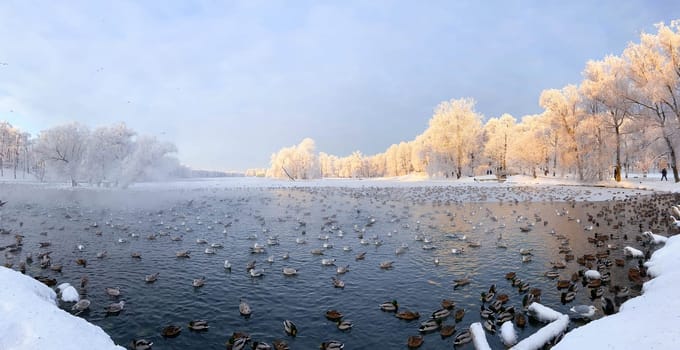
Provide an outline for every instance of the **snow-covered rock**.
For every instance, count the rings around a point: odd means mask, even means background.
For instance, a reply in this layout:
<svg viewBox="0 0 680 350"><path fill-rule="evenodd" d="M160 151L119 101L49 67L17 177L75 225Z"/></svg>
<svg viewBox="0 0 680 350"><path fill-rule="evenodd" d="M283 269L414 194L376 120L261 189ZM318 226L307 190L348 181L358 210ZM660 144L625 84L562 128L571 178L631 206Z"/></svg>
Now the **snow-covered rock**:
<svg viewBox="0 0 680 350"><path fill-rule="evenodd" d="M7 350L61 349L112 349L123 350L124 348L115 345L111 338L99 327L89 323L84 319L76 317L57 307L57 297L55 292L45 285L32 278L10 269L0 267L0 349ZM64 286L63 291L67 290L69 286Z"/></svg>
<svg viewBox="0 0 680 350"><path fill-rule="evenodd" d="M507 321L502 324L500 334L501 339L504 344L509 347L517 343L517 333L515 329L512 321Z"/></svg>
<svg viewBox="0 0 680 350"><path fill-rule="evenodd" d="M627 256L635 258L642 258L644 257L644 253L641 251L635 248L628 246L627 246L623 248L624 255Z"/></svg>

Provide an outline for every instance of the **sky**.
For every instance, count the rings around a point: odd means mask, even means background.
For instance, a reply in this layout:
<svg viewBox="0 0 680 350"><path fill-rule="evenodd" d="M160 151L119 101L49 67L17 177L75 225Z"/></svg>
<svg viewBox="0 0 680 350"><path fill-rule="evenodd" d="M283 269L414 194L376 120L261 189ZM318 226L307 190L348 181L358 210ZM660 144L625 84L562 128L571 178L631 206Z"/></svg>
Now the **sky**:
<svg viewBox="0 0 680 350"><path fill-rule="evenodd" d="M0 118L35 135L51 126L76 121L93 128L123 121L137 132L175 143L180 161L194 169L237 170L268 167L271 154L309 137L316 141L316 150L344 157L357 150L367 155L383 152L392 144L411 140L426 129L435 107L442 101L466 97L477 100L476 110L488 118L508 113L518 118L542 112L537 102L542 90L580 83L586 61L620 54L629 42L637 42L641 32L654 32L654 24L680 18L680 7L673 1L329 1L81 1L57 1L7 0L0 2Z"/></svg>

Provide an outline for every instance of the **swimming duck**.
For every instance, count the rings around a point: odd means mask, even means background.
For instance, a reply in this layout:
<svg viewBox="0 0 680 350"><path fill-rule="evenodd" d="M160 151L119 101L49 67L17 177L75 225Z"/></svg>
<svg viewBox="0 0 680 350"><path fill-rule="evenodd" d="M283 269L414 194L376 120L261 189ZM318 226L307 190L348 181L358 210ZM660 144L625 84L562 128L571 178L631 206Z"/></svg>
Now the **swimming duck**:
<svg viewBox="0 0 680 350"><path fill-rule="evenodd" d="M424 338L422 336L418 335L413 335L409 337L407 341L407 346L412 349L420 347L424 342Z"/></svg>
<svg viewBox="0 0 680 350"><path fill-rule="evenodd" d="M162 336L168 338L172 338L176 337L180 334L181 330L180 326L173 325L169 325L162 329Z"/></svg>
<svg viewBox="0 0 680 350"><path fill-rule="evenodd" d="M385 261L381 262L379 266L380 266L381 269L391 269L393 266L393 261Z"/></svg>
<svg viewBox="0 0 680 350"><path fill-rule="evenodd" d="M246 343L250 341L251 340L250 336L246 333L240 332L234 332L226 344L226 348L228 349L235 350L241 350L245 348Z"/></svg>
<svg viewBox="0 0 680 350"><path fill-rule="evenodd" d="M591 299L596 299L602 297L604 293L604 291L602 287L600 287L596 288L590 289L590 293Z"/></svg>
<svg viewBox="0 0 680 350"><path fill-rule="evenodd" d="M159 273L153 273L155 274L146 275L145 278L145 282L150 283L152 283L156 281L159 275Z"/></svg>
<svg viewBox="0 0 680 350"><path fill-rule="evenodd" d="M432 313L432 318L442 320L440 319L444 319L450 315L450 310L448 309L443 308L437 310Z"/></svg>
<svg viewBox="0 0 680 350"><path fill-rule="evenodd" d="M480 300L485 303L488 302L489 302L494 299L495 294L493 293L482 292L481 295Z"/></svg>
<svg viewBox="0 0 680 350"><path fill-rule="evenodd" d="M288 350L290 349L288 345L285 341L281 340L274 340L272 343L273 346L275 350Z"/></svg>
<svg viewBox="0 0 680 350"><path fill-rule="evenodd" d="M252 311L251 308L247 302L243 299L241 299L240 302L239 307L239 311L241 315L246 316L246 317L251 315Z"/></svg>
<svg viewBox="0 0 680 350"><path fill-rule="evenodd" d="M207 321L203 320L193 320L189 322L188 327L190 330L197 331L201 331L208 330L209 328Z"/></svg>
<svg viewBox="0 0 680 350"><path fill-rule="evenodd" d="M451 336L455 333L456 327L455 329L455 325L445 325L441 327L440 331L440 335L442 338L446 338Z"/></svg>
<svg viewBox="0 0 680 350"><path fill-rule="evenodd" d="M352 321L346 320L338 320L337 323L337 328L342 331L346 331L351 329L353 326L353 325Z"/></svg>
<svg viewBox="0 0 680 350"><path fill-rule="evenodd" d="M297 275L298 272L297 269L290 267L284 267L283 270L283 274L287 276L292 276Z"/></svg>
<svg viewBox="0 0 680 350"><path fill-rule="evenodd" d="M453 309L455 307L455 303L452 300L448 299L442 299L441 304L442 308L449 310Z"/></svg>
<svg viewBox="0 0 680 350"><path fill-rule="evenodd" d="M345 286L345 282L335 277L331 277L333 284L334 287L337 288L344 288Z"/></svg>
<svg viewBox="0 0 680 350"><path fill-rule="evenodd" d="M141 259L142 257L140 252L132 252L131 254L131 258Z"/></svg>
<svg viewBox="0 0 680 350"><path fill-rule="evenodd" d="M514 272L508 272L507 274L506 272L505 278L509 280L514 280L516 277L516 273Z"/></svg>
<svg viewBox="0 0 680 350"><path fill-rule="evenodd" d="M96 255L96 258L101 259L105 258L107 255L107 251L105 250L100 252L99 251Z"/></svg>
<svg viewBox="0 0 680 350"><path fill-rule="evenodd" d="M515 315L515 324L520 328L524 328L526 324L526 318L524 315L524 314L519 313Z"/></svg>
<svg viewBox="0 0 680 350"><path fill-rule="evenodd" d="M290 320L284 320L283 323L284 329L287 335L288 334L290 336L296 336L298 332L296 325Z"/></svg>
<svg viewBox="0 0 680 350"><path fill-rule="evenodd" d="M492 315L493 317L494 312L488 308L484 307L484 305L481 305L480 308L480 317L484 319L489 319Z"/></svg>
<svg viewBox="0 0 680 350"><path fill-rule="evenodd" d="M344 349L344 345L342 342L334 340L329 340L331 341L323 342L321 343L320 348L322 350L340 350Z"/></svg>
<svg viewBox="0 0 680 350"><path fill-rule="evenodd" d="M419 328L419 332L424 333L428 333L439 329L441 325L441 320L435 319L433 318L421 323L421 325Z"/></svg>
<svg viewBox="0 0 680 350"><path fill-rule="evenodd" d="M602 297L601 300L603 305L602 308L604 314L606 315L610 315L615 313L615 306L613 302L610 298L604 297Z"/></svg>
<svg viewBox="0 0 680 350"><path fill-rule="evenodd" d="M323 259L321 260L321 264L324 266L329 266L334 265L336 260L335 258L330 258L332 259Z"/></svg>
<svg viewBox="0 0 680 350"><path fill-rule="evenodd" d="M229 260L225 260L224 263L224 269L227 270L231 270L232 266L231 262Z"/></svg>
<svg viewBox="0 0 680 350"><path fill-rule="evenodd" d="M454 289L467 285L470 283L470 279L466 277L465 278L454 280Z"/></svg>
<svg viewBox="0 0 680 350"><path fill-rule="evenodd" d="M85 267L87 266L87 262L86 260L82 258L78 258L77 260L76 258L76 264L81 266Z"/></svg>
<svg viewBox="0 0 680 350"><path fill-rule="evenodd" d="M575 298L575 294L577 293L573 292L569 291L570 292L562 292L561 295L561 300L563 304L573 301Z"/></svg>
<svg viewBox="0 0 680 350"><path fill-rule="evenodd" d="M469 329L464 329L455 337L454 342L454 346L457 346L462 345L468 343L472 340L472 335Z"/></svg>
<svg viewBox="0 0 680 350"><path fill-rule="evenodd" d="M414 320L419 318L420 316L418 312L414 312L406 310L406 311L397 312L396 317L403 320Z"/></svg>
<svg viewBox="0 0 680 350"><path fill-rule="evenodd" d="M120 296L121 292L119 287L108 287L105 289L107 294L114 297Z"/></svg>
<svg viewBox="0 0 680 350"><path fill-rule="evenodd" d="M483 322L483 328L489 332L493 334L495 334L496 330L496 326L491 318Z"/></svg>
<svg viewBox="0 0 680 350"><path fill-rule="evenodd" d="M190 251L184 250L182 251L177 251L176 253L176 257L179 258L190 258Z"/></svg>
<svg viewBox="0 0 680 350"><path fill-rule="evenodd" d="M82 299L72 306L72 311L76 311L81 312L89 308L90 304L91 304L90 300L86 299Z"/></svg>
<svg viewBox="0 0 680 350"><path fill-rule="evenodd" d="M192 286L196 288L201 287L204 285L205 281L205 277L200 277L202 278L194 279L193 278L192 285Z"/></svg>
<svg viewBox="0 0 680 350"><path fill-rule="evenodd" d="M338 311L334 309L332 309L327 311L326 310L325 317L328 319L332 321L336 321L340 320L343 316L343 314Z"/></svg>
<svg viewBox="0 0 680 350"><path fill-rule="evenodd" d="M343 274L349 271L349 265L345 265L347 266L338 266L336 270L336 273L339 274Z"/></svg>
<svg viewBox="0 0 680 350"><path fill-rule="evenodd" d="M130 349L135 350L148 350L152 348L153 342L149 341L145 339L133 339L130 344Z"/></svg>
<svg viewBox="0 0 680 350"><path fill-rule="evenodd" d="M454 317L456 322L460 322L463 318L465 314L465 310L462 308L455 310Z"/></svg>
<svg viewBox="0 0 680 350"><path fill-rule="evenodd" d="M271 345L267 344L269 343L261 342L256 342L253 342L252 347L253 350L271 350Z"/></svg>
<svg viewBox="0 0 680 350"><path fill-rule="evenodd" d="M506 294L498 294L496 298L496 300L500 301L503 305L504 304L509 300L509 296Z"/></svg>
<svg viewBox="0 0 680 350"><path fill-rule="evenodd" d="M117 303L113 303L107 306L105 309L108 315L109 314L115 314L119 313L124 309L125 301L121 300L121 301Z"/></svg>
<svg viewBox="0 0 680 350"><path fill-rule="evenodd" d="M249 273L251 277L260 277L264 275L265 270L262 268L254 268L249 270Z"/></svg>
<svg viewBox="0 0 680 350"><path fill-rule="evenodd" d="M396 300L392 300L391 302L385 302L381 304L380 305L380 309L383 311L392 312L396 312L398 308L398 304Z"/></svg>
<svg viewBox="0 0 680 350"><path fill-rule="evenodd" d="M364 260L365 258L366 252L362 252L358 254L355 258L355 260Z"/></svg>

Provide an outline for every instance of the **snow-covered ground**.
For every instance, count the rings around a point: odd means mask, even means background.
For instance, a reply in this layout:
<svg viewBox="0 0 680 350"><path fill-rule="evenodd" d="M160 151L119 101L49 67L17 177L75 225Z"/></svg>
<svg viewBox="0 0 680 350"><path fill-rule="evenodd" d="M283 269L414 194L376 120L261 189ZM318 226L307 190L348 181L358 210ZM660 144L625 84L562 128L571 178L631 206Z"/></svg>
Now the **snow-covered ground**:
<svg viewBox="0 0 680 350"><path fill-rule="evenodd" d="M99 327L89 323L82 318L71 315L57 306L57 294L50 288L36 280L13 270L0 266L0 349L6 350L53 349L125 349L115 345L112 339Z"/></svg>
<svg viewBox="0 0 680 350"><path fill-rule="evenodd" d="M160 189L201 189L216 190L225 188L320 187L324 186L358 188L370 187L407 189L411 188L446 187L453 191L424 191L426 195L450 192L456 196L467 193L461 200L499 200L487 193L510 193L514 195L502 199L544 200L557 197L575 200L603 200L652 191L677 192L680 187L672 182L661 182L658 177L632 177L620 183L607 181L591 186L585 186L573 180L565 178L513 176L501 184L490 177L465 178L460 180L431 180L416 175L398 178L357 180L329 179L292 182L288 181L254 178L195 179L172 182L135 184L128 191L142 191ZM664 246L655 252L646 264L653 279L644 284L643 294L624 303L617 314L599 319L569 332L554 349L673 349L680 343L680 299L673 297L680 284L680 237L674 236L667 240ZM58 308L54 291L31 278L0 266L0 349L16 350L27 349L120 349L103 330ZM0 188L5 200L24 191L26 185L41 188L69 188L63 184L15 183L0 180ZM77 191L85 191L93 189L85 187ZM13 186L22 187L11 192ZM455 188L466 189L456 193ZM95 189L109 191L117 191L112 189ZM472 186L480 191L470 190Z"/></svg>

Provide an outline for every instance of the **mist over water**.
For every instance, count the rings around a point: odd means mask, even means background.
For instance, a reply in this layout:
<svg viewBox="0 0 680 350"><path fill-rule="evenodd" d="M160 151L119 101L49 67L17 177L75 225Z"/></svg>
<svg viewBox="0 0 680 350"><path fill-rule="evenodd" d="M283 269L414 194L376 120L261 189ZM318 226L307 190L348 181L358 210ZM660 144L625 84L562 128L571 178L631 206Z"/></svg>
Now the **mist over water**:
<svg viewBox="0 0 680 350"><path fill-rule="evenodd" d="M418 334L418 326L440 307L441 299L451 299L467 313L457 324L451 315L442 324L456 324L457 333L480 320L480 294L496 283L498 293L506 293L519 312L523 295L504 276L512 270L532 287L542 289L542 303L563 313L576 304L599 304L599 300L591 301L587 288L581 288L573 302L562 305L555 281L543 275L552 268L551 262L563 259L558 247L567 239L575 257L594 251L587 239L587 215L612 206L614 202L517 201L467 202L432 200L418 194L438 191L433 189L319 188L208 188L111 191L5 187L1 199L10 201L1 211L0 227L25 235L23 249L13 258L4 258L16 265L28 253L51 252L52 264L63 264L63 273L40 268L38 261L27 266L27 274L47 276L76 285L85 274L90 282L82 292L92 303L90 310L80 316L101 327L120 345L127 346L131 339L147 338L159 349L221 349L234 331L248 332L254 340L271 343L275 339L285 339L293 349L313 349L329 339L341 340L348 349L406 348L407 336ZM380 303L397 299L401 309L420 312L420 320L407 322L377 308ZM324 316L328 309L336 309L355 324L350 332L342 332ZM454 337L443 339L438 332L426 335L422 349L451 349ZM633 244L639 228L624 224L618 228L595 228L603 233L630 236L629 242L616 242L619 246ZM637 260L626 260L626 267L612 268L612 284L624 280L629 266L637 266ZM198 318L208 321L211 329L201 333L188 331L187 323ZM160 331L169 324L182 325L182 332L177 338L163 338ZM118 315L107 315L103 308L119 300L126 300L125 310ZM285 335L282 323L287 318L296 323L300 333L294 338ZM253 309L252 317L243 318L237 309L241 298L245 298ZM251 260L265 270L264 277L251 277L245 266ZM558 279L566 279L583 267L570 260ZM534 333L543 324L532 322L518 332L520 340ZM533 249L533 261L523 263L519 249ZM452 280L469 276L470 284L454 290ZM122 296L114 298L106 295L105 287L120 287ZM435 249L425 250L416 236L430 238ZM497 335L486 334L492 348L503 348ZM330 277L338 277L346 283L345 289L334 288ZM14 242L14 235L0 235L0 247ZM266 246L264 254L252 254L250 248L256 243ZM290 277L281 274L284 267L298 268L298 275ZM160 273L156 283L144 283L145 275ZM205 286L194 288L191 280L205 276ZM212 254L203 252L213 243L224 245ZM176 258L176 251L190 250L190 259ZM349 265L349 272L336 276L336 266ZM386 270L378 266L382 261L394 261L394 268ZM321 259L336 259L335 266L322 266ZM611 259L622 257L621 248L611 251ZM401 245L409 245L403 255L394 253ZM451 248L464 248L464 254L452 255ZM87 267L76 265L78 258L87 259ZM234 265L230 271L223 267L226 258ZM324 250L322 257L309 252L316 248ZM365 260L355 260L356 254L366 252ZM268 238L277 238L278 245L268 245ZM102 260L95 257L102 250L108 253ZM39 242L50 242L49 247L39 248ZM61 304L62 309L70 310L72 303ZM141 253L141 259L131 258L133 252ZM480 243L478 248L468 246L471 241ZM331 243L333 248L322 249L323 243ZM295 243L297 238L306 240L306 244ZM508 247L499 249L499 240ZM203 238L208 244L196 243Z"/></svg>

